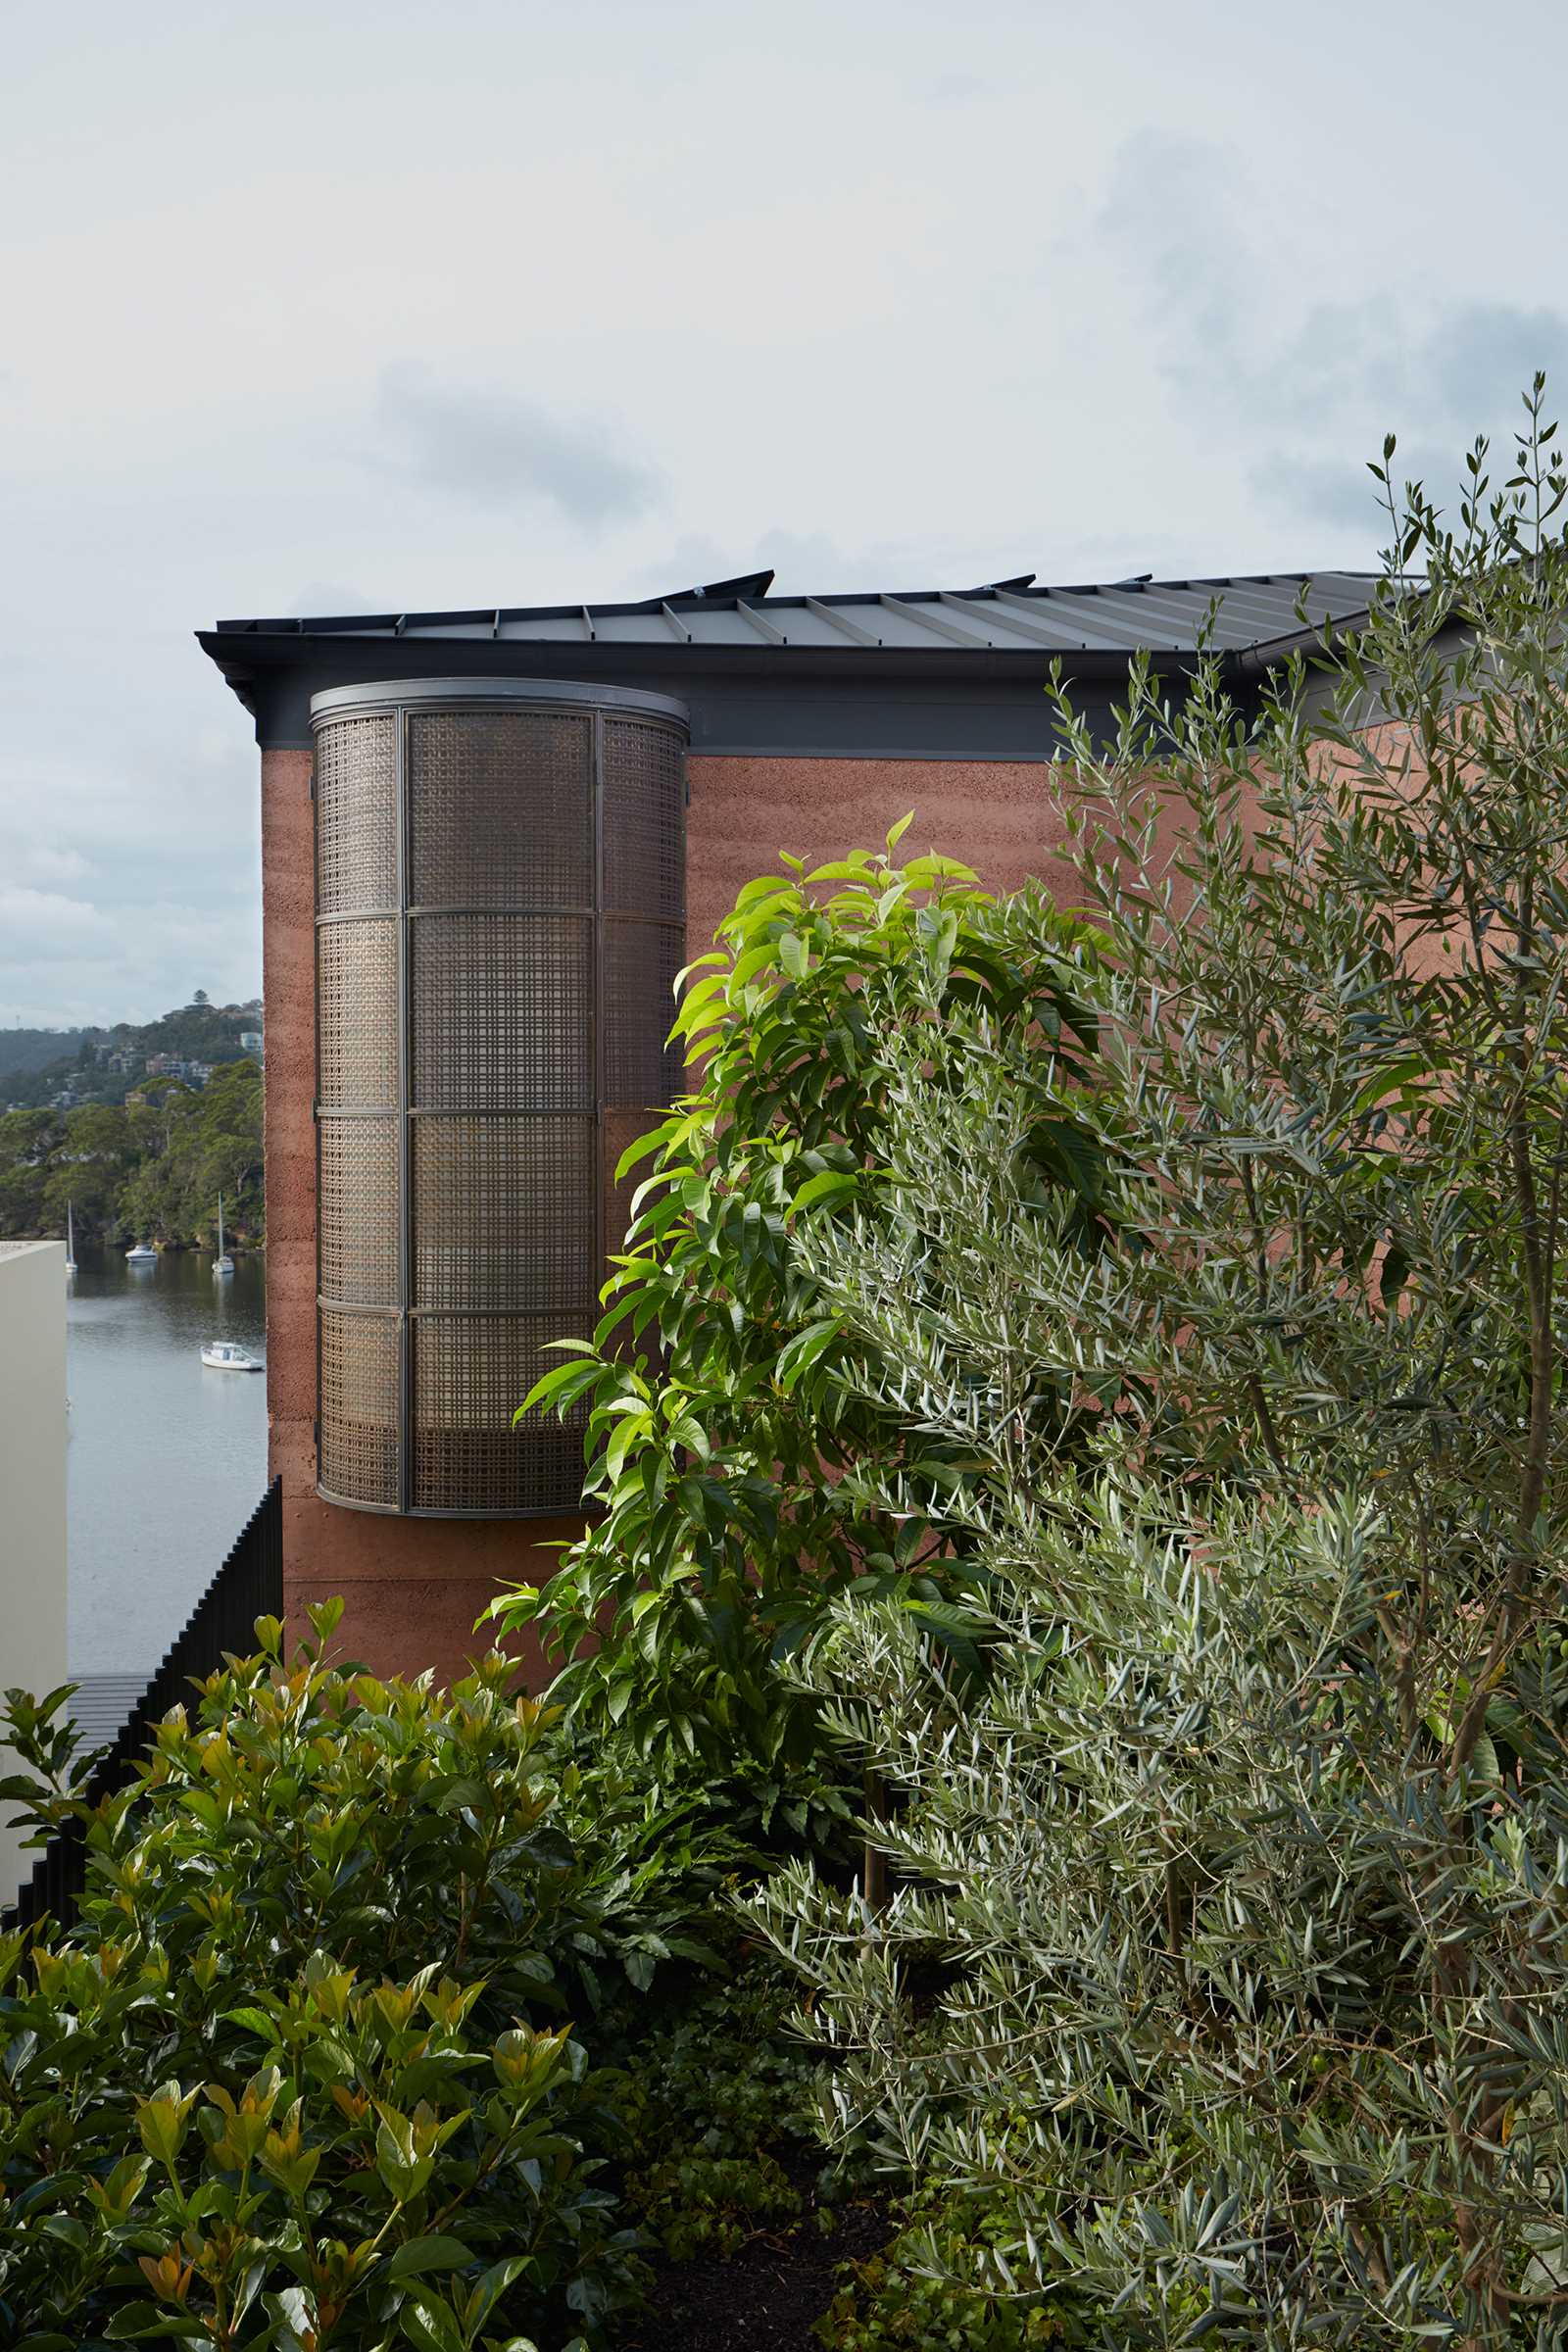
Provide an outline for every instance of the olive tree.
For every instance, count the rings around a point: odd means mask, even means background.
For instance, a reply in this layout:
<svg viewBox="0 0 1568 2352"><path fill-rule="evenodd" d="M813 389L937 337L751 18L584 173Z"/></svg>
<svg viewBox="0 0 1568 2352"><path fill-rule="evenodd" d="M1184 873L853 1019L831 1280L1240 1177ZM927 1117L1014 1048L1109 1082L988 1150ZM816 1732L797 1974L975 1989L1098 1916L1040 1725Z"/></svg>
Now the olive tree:
<svg viewBox="0 0 1568 2352"><path fill-rule="evenodd" d="M993 2292L1068 2285L1096 2343L1497 2347L1568 2342L1568 1712L1564 1229L1568 1198L1568 571L1562 465L1537 381L1510 479L1494 491L1480 443L1453 519L1379 466L1392 538L1367 622L1324 680L1298 664L1249 711L1208 661L1176 708L1143 672L1108 748L1062 707L1061 795L1104 954L1083 981L1099 1025L1094 1098L1114 1195L1102 1250L1074 1249L1055 1200L1021 1200L1009 1147L1023 1113L1005 1057L971 1051L957 1085L911 1040L883 1036L889 1163L880 1196L803 1237L801 1252L874 1404L985 1465L953 1503L989 1596L992 1679L961 1691L915 1623L849 1591L794 1670L896 1797L876 1837L899 1884L879 1915L798 1864L759 1897L760 1918L808 1989L808 2027L833 2052L828 2113L905 2164L998 2207Z"/></svg>

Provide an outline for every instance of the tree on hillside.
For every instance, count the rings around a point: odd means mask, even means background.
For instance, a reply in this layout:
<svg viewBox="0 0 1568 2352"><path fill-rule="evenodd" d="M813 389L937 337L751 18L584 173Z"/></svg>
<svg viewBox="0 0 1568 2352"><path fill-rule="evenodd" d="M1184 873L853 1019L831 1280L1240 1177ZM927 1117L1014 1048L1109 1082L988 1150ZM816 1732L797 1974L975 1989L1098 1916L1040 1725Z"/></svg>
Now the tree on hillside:
<svg viewBox="0 0 1568 2352"><path fill-rule="evenodd" d="M248 1057L217 1069L203 1091L173 1079L148 1082L136 1103L83 1103L63 1114L50 1110L17 1111L0 1118L0 1234L63 1233L67 1203L73 1203L77 1233L85 1239L150 1234L174 1242L205 1240L215 1232L217 1196L223 1193L227 1227L236 1239L259 1241L265 1232L262 1144L263 1076Z"/></svg>
<svg viewBox="0 0 1568 2352"><path fill-rule="evenodd" d="M50 1145L61 1133L58 1115L46 1110L20 1109L0 1115L0 1233L28 1235L43 1231L43 1200L47 1181Z"/></svg>
<svg viewBox="0 0 1568 2352"><path fill-rule="evenodd" d="M195 1120L197 1218L200 1231L212 1227L218 1193L223 1193L227 1220L235 1234L259 1232L263 1220L262 1074L255 1062L248 1058L217 1068L202 1093Z"/></svg>
<svg viewBox="0 0 1568 2352"><path fill-rule="evenodd" d="M7 1029L0 1028L0 1088L14 1092L11 1082L17 1078L43 1068L63 1065L77 1049L83 1033L75 1030L56 1030L19 1026Z"/></svg>
<svg viewBox="0 0 1568 2352"><path fill-rule="evenodd" d="M207 1238L216 1231L217 1194L224 1193L226 1223L236 1238L258 1237L263 1226L261 1111L264 1080L255 1064L247 1058L214 1071L206 1089L197 1091L172 1079L148 1088L152 1101L130 1113L138 1131L156 1139L155 1148L145 1152L125 1188L121 1204L125 1221L135 1229L179 1239Z"/></svg>
<svg viewBox="0 0 1568 2352"><path fill-rule="evenodd" d="M64 1114L62 1138L50 1153L49 1171L42 1192L42 1210L51 1229L64 1229L68 1202L72 1206L76 1234L87 1240L118 1232L120 1196L135 1157L135 1144L123 1110L110 1105L82 1104Z"/></svg>

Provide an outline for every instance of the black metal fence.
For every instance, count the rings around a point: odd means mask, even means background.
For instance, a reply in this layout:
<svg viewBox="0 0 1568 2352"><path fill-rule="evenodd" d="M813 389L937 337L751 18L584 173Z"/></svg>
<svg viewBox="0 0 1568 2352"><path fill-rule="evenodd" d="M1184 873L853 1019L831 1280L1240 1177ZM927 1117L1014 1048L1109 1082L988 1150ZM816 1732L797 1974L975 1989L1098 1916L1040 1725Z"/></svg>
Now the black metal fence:
<svg viewBox="0 0 1568 2352"><path fill-rule="evenodd" d="M85 1799L90 1805L129 1784L157 1726L173 1705L189 1698L192 1680L215 1672L226 1651L248 1654L255 1649L254 1623L260 1615L282 1615L281 1485L274 1480L241 1532L184 1628L171 1647L87 1785ZM73 1916L85 1884L86 1850L82 1831L74 1824L44 1847L14 1909L0 1915L0 1927L30 1926L47 1913L64 1922Z"/></svg>

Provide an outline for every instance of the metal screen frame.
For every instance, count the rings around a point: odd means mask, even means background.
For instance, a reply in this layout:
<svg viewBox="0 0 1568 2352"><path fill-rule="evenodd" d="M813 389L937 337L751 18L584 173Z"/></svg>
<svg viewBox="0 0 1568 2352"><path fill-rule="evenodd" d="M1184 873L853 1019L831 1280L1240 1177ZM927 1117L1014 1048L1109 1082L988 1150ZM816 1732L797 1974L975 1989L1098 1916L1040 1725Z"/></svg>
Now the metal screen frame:
<svg viewBox="0 0 1568 2352"><path fill-rule="evenodd" d="M684 959L687 710L664 695L552 681L438 679L337 688L314 697L318 1489L327 1502L400 1517L557 1518L581 1506L581 1428L509 1423L524 1393L500 1396L546 1336L588 1336L608 1254L624 1233L624 1190L612 1182L618 1150L672 1098L680 1062L652 1036L661 988ZM434 777L465 733L438 722L487 715L501 723L472 739L486 791L556 785L555 836L539 835L544 865L508 836L509 868L467 860L471 887L454 904L415 897L427 869L465 867L461 817L442 835ZM508 1270L505 1294L466 1298L444 1265L439 1304L423 1296L439 1252L426 1228L458 1250L473 1231L489 1169L509 1162L538 1163L583 1168L592 1200L562 1190L572 1265L582 1265L581 1297L567 1301L548 1218L536 1200L473 1258ZM482 1491L486 1461L524 1500L447 1495L465 1474ZM522 1070L546 1073L553 1099L520 1101ZM349 1136L350 1122L375 1120L392 1140L390 1183L385 1142ZM488 1009L475 1034L465 1026L463 987ZM544 874L532 899L508 897L505 882ZM587 822L572 814L586 760ZM587 897L563 892L566 874L589 880ZM421 1396L458 1416L421 1418ZM506 1018L529 1004L526 1037ZM443 1020L462 1048L440 1051ZM389 1375L395 1384L390 1426L383 1411ZM505 722L564 721L548 731Z"/></svg>

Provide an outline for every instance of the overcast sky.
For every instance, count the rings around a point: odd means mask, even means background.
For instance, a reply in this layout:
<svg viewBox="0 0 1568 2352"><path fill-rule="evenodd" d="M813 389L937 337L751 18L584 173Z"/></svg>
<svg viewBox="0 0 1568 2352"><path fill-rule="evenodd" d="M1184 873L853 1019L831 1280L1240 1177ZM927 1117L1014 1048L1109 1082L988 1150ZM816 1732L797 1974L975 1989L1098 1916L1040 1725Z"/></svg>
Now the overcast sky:
<svg viewBox="0 0 1568 2352"><path fill-rule="evenodd" d="M721 0L281 0L241 8L226 0L7 9L0 124L0 1021L144 1020L202 987L222 1001L260 986L257 761L247 719L191 638L220 616L633 598L769 564L783 592L960 586L1020 569L1058 581L1367 564L1379 541L1363 462L1392 427L1420 469L1448 482L1474 430L1509 430L1521 381L1566 356L1559 7L1520 0L1497 18L1452 0L794 0L767 8Z"/></svg>

